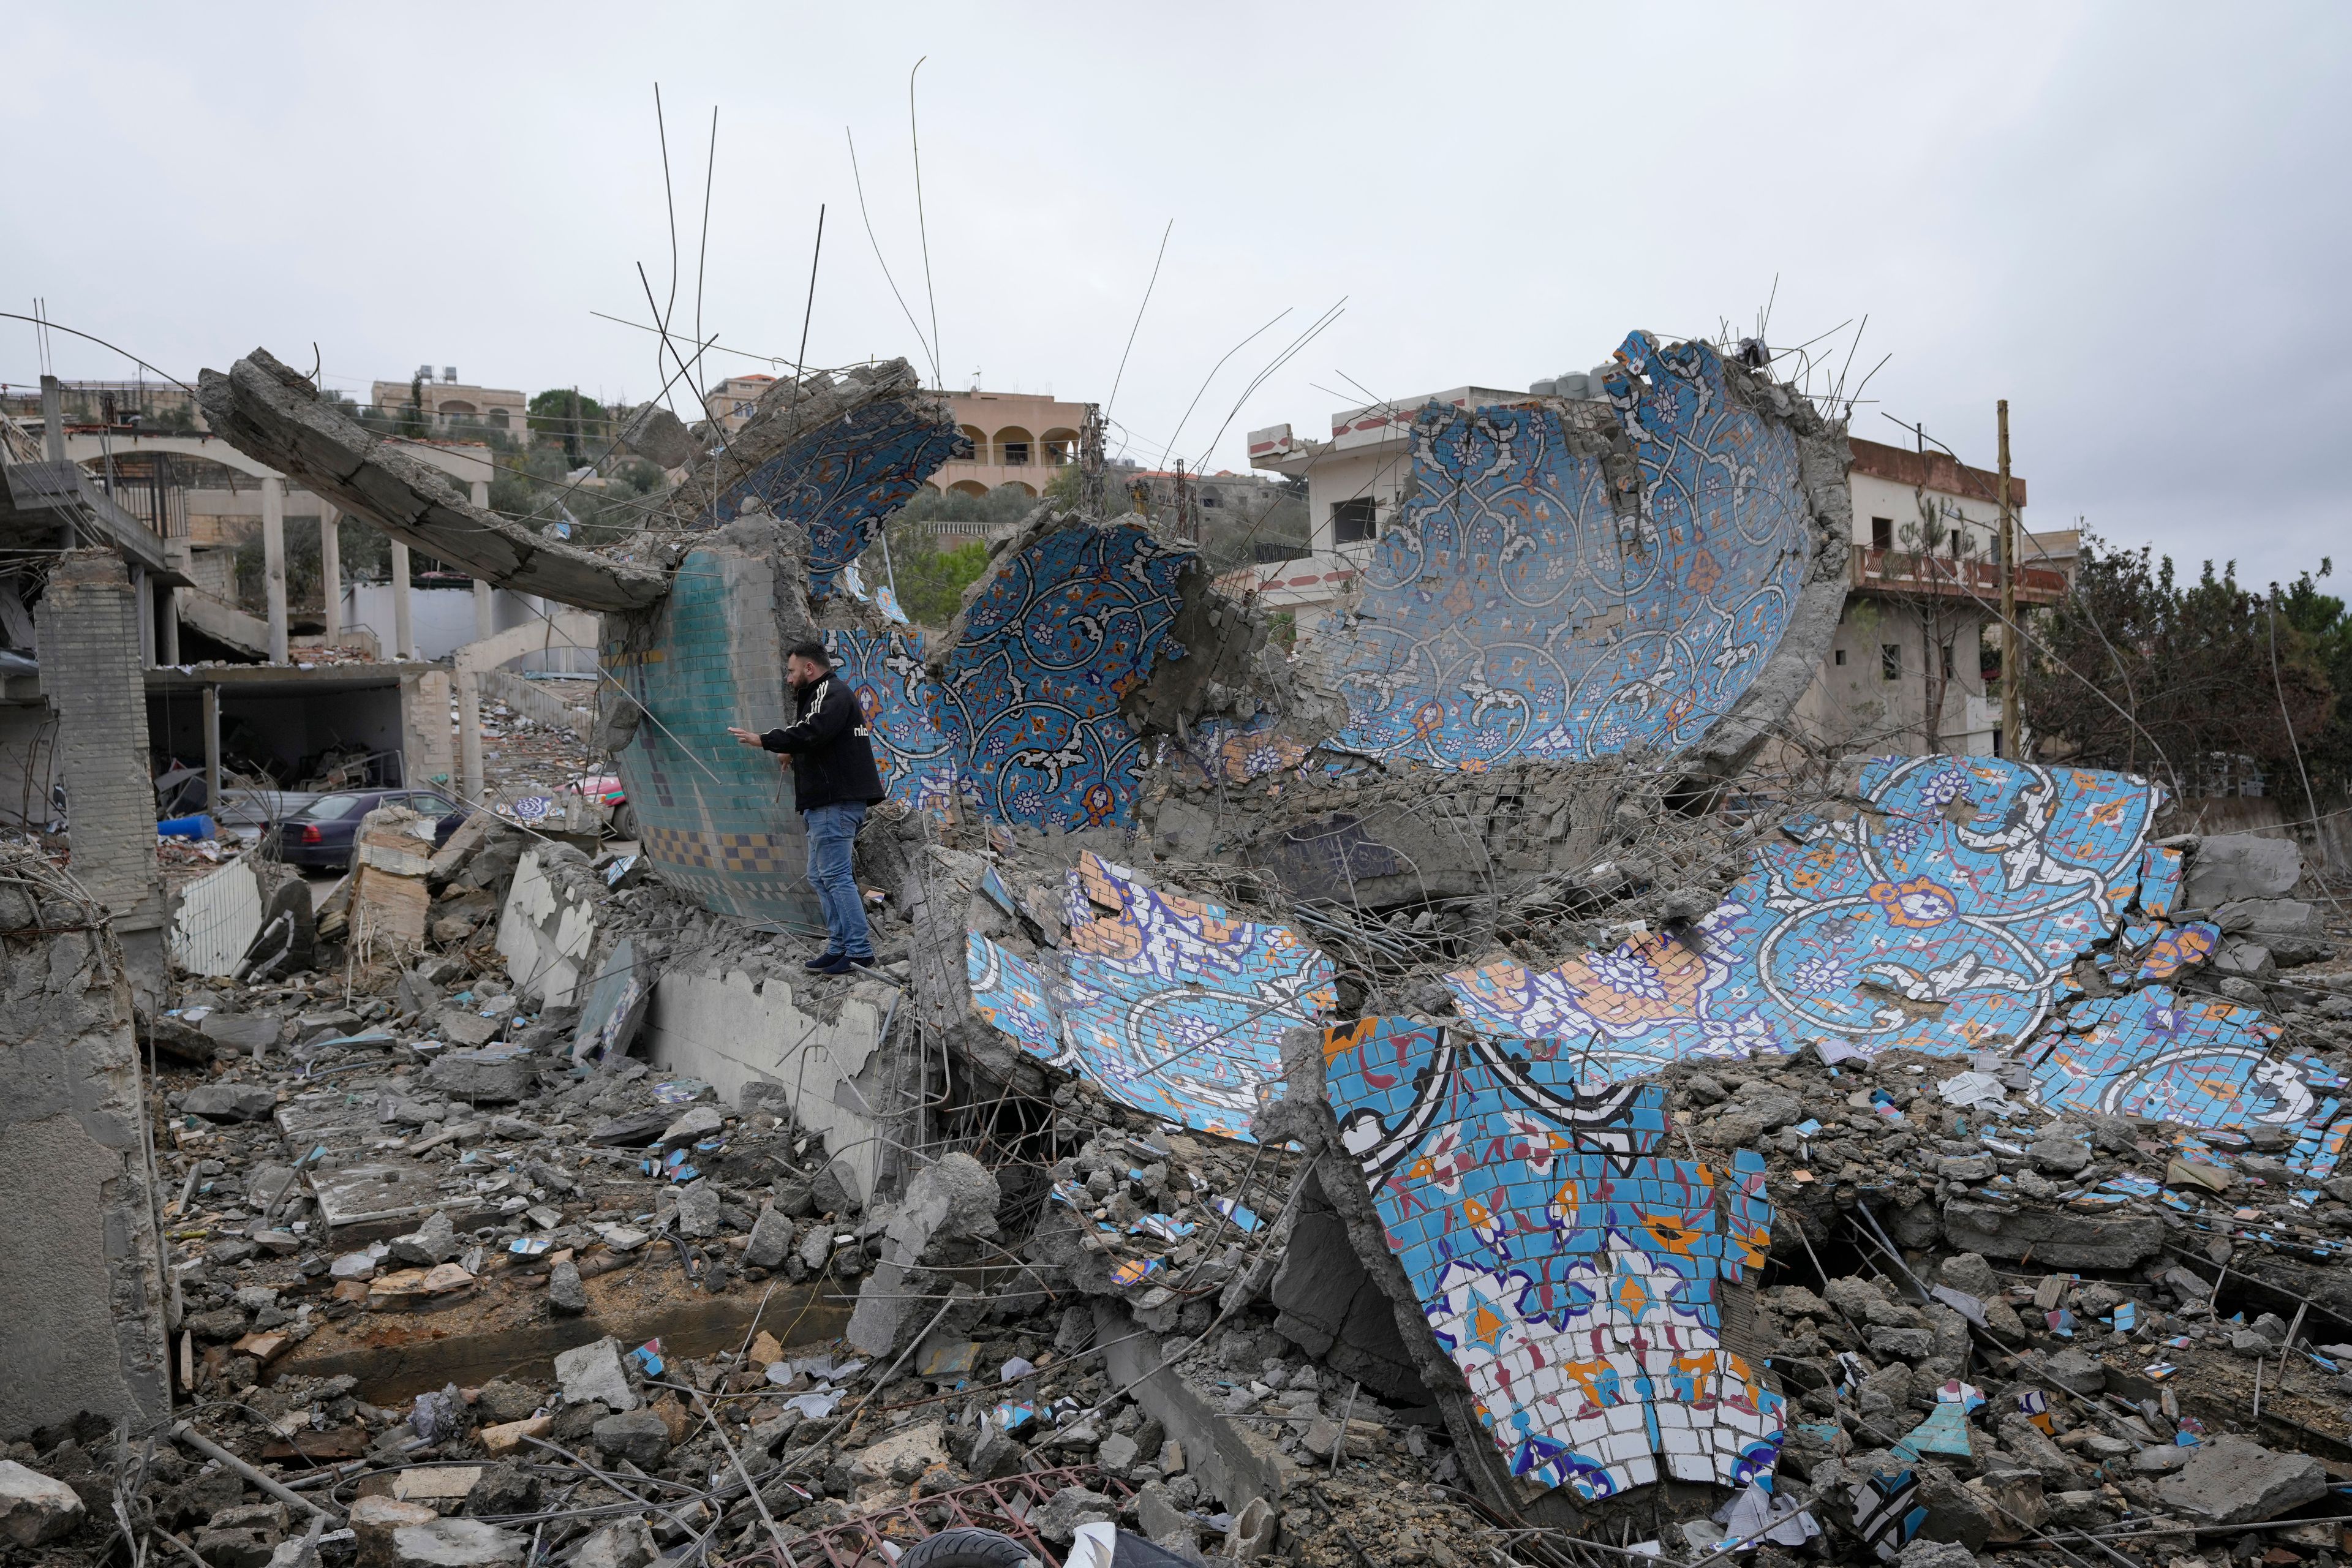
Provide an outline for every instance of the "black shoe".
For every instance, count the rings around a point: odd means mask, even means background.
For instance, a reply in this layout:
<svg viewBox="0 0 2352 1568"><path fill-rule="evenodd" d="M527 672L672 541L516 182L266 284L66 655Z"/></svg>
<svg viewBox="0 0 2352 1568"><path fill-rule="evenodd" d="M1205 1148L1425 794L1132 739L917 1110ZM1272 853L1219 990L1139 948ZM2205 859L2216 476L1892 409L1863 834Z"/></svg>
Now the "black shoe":
<svg viewBox="0 0 2352 1568"><path fill-rule="evenodd" d="M870 955L854 957L845 953L835 955L831 963L819 972L833 975L843 975L856 972L871 971L877 967L877 961Z"/></svg>
<svg viewBox="0 0 2352 1568"><path fill-rule="evenodd" d="M845 956L840 950L828 950L818 957L803 963L804 970L813 973L833 973L835 964Z"/></svg>

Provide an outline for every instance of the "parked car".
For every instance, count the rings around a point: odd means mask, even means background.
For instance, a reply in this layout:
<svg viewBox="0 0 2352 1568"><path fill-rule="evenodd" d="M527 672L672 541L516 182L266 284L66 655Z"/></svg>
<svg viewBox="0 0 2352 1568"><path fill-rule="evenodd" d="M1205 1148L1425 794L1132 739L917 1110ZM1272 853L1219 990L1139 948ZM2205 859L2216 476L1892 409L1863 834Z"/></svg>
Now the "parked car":
<svg viewBox="0 0 2352 1568"><path fill-rule="evenodd" d="M566 787L602 809L609 834L618 838L632 839L637 837L637 825L624 787L616 774L584 775Z"/></svg>
<svg viewBox="0 0 2352 1568"><path fill-rule="evenodd" d="M326 794L310 802L276 828L276 847L278 858L289 865L310 869L343 870L350 866L355 833L365 815L381 806L398 805L437 819L434 842L437 849L463 821L467 812L458 804L431 791L395 789Z"/></svg>

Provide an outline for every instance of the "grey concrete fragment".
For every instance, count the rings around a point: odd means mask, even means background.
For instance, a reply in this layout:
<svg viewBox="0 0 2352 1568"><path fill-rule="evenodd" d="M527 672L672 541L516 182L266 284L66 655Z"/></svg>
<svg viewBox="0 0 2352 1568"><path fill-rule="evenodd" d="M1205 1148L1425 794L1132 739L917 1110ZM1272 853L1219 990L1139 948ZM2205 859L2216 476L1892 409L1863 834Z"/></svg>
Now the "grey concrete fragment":
<svg viewBox="0 0 2352 1568"><path fill-rule="evenodd" d="M474 1103L512 1102L528 1097L533 1087L537 1065L532 1056L509 1048L493 1048L446 1050L426 1072L428 1082L454 1099Z"/></svg>
<svg viewBox="0 0 2352 1568"><path fill-rule="evenodd" d="M706 1238L718 1235L720 1224L720 1200L719 1191L707 1180L698 1180L678 1190L677 1194L677 1226L681 1234L691 1238Z"/></svg>
<svg viewBox="0 0 2352 1568"><path fill-rule="evenodd" d="M772 1206L764 1207L751 1228L742 1260L750 1267L772 1269L781 1267L791 1250L793 1229L792 1220Z"/></svg>
<svg viewBox="0 0 2352 1568"><path fill-rule="evenodd" d="M1880 1355L1907 1362L1922 1361L1935 1351L1935 1335L1928 1330L1922 1328L1880 1326L1869 1328L1865 1333L1865 1341L1872 1351Z"/></svg>
<svg viewBox="0 0 2352 1568"><path fill-rule="evenodd" d="M549 1305L556 1314L565 1316L577 1316L586 1313L590 1304L579 1269L573 1261L567 1259L556 1264L551 1270L548 1287Z"/></svg>
<svg viewBox="0 0 2352 1568"><path fill-rule="evenodd" d="M1956 1199L1944 1206L1943 1221L1947 1242L1956 1249L2011 1261L2021 1259L2030 1252L2035 1263L2056 1270L2131 1268L2161 1250L2164 1236L2161 1223L2153 1216L2079 1215L2069 1212L2008 1211L1997 1206Z"/></svg>
<svg viewBox="0 0 2352 1568"><path fill-rule="evenodd" d="M2211 910L2239 900L2280 898L2292 893L2302 876L2300 850L2291 840L2250 835L2206 836L2189 860L2182 898L2184 907Z"/></svg>
<svg viewBox="0 0 2352 1568"><path fill-rule="evenodd" d="M13 1460L0 1460L0 1535L17 1547L28 1548L61 1539L78 1528L86 1512L74 1489Z"/></svg>
<svg viewBox="0 0 2352 1568"><path fill-rule="evenodd" d="M596 1421L591 1429L597 1447L607 1454L624 1458L644 1468L657 1464L669 1449L670 1440L667 1424L653 1411L640 1409L610 1415Z"/></svg>
<svg viewBox="0 0 2352 1568"><path fill-rule="evenodd" d="M659 1143L666 1150L679 1148L710 1137L724 1129L724 1116L717 1107L706 1103L689 1107L666 1128L660 1136Z"/></svg>
<svg viewBox="0 0 2352 1568"><path fill-rule="evenodd" d="M436 1211L416 1231L393 1238L389 1244L392 1256L402 1262L419 1267L430 1267L454 1258L463 1249L464 1242L457 1236L454 1226L446 1211Z"/></svg>
<svg viewBox="0 0 2352 1568"><path fill-rule="evenodd" d="M431 1523L404 1526L392 1532L393 1561L404 1568L499 1568L522 1561L531 1544L530 1537L467 1519L445 1517Z"/></svg>
<svg viewBox="0 0 2352 1568"><path fill-rule="evenodd" d="M615 1411L631 1411L642 1402L624 1373L617 1342L610 1337L561 1352L554 1359L555 1378L567 1402L572 1404L600 1403Z"/></svg>
<svg viewBox="0 0 2352 1568"><path fill-rule="evenodd" d="M181 1103L184 1111L215 1121L257 1121L269 1115L276 1107L276 1090L263 1085L230 1082L206 1083L188 1091Z"/></svg>
<svg viewBox="0 0 2352 1568"><path fill-rule="evenodd" d="M1116 1521L1120 1507L1116 1498L1073 1485L1057 1491L1031 1519L1031 1523L1046 1541L1064 1545L1073 1540L1077 1526L1089 1522Z"/></svg>
<svg viewBox="0 0 2352 1568"><path fill-rule="evenodd" d="M258 1059L278 1041L282 1028L278 1018L266 1015L215 1013L206 1016L199 1026L200 1032L218 1048L231 1050Z"/></svg>
<svg viewBox="0 0 2352 1568"><path fill-rule="evenodd" d="M838 1158L829 1162L812 1183L812 1199L818 1212L837 1215L856 1215L863 1205L856 1174Z"/></svg>
<svg viewBox="0 0 2352 1568"><path fill-rule="evenodd" d="M633 1518L607 1525L591 1533L576 1550L572 1561L574 1568L645 1568L659 1555L658 1548L645 1520Z"/></svg>
<svg viewBox="0 0 2352 1568"><path fill-rule="evenodd" d="M2049 1174L2072 1176L2078 1173L2090 1164L2093 1157L2090 1148L2081 1141L2060 1132L2035 1140L2027 1149L2028 1155L2037 1168Z"/></svg>
<svg viewBox="0 0 2352 1568"><path fill-rule="evenodd" d="M845 1337L867 1355L881 1356L898 1350L902 1337L930 1317L929 1298L944 1293L954 1281L938 1271L976 1261L974 1244L996 1236L995 1210L1002 1194L994 1176L971 1155L951 1152L916 1174L886 1229L881 1260L862 1289Z"/></svg>
<svg viewBox="0 0 2352 1568"><path fill-rule="evenodd" d="M2193 1449L2172 1444L2167 1444L2142 1448L2131 1459L2131 1468L2140 1475L2169 1475L2185 1467L2192 1456Z"/></svg>
<svg viewBox="0 0 2352 1568"><path fill-rule="evenodd" d="M1306 1352L1383 1394L1420 1402L1427 1397L1397 1328L1395 1312L1358 1258L1341 1217L1328 1206L1317 1178L1311 1176L1269 1293L1277 1314L1274 1328Z"/></svg>
<svg viewBox="0 0 2352 1568"><path fill-rule="evenodd" d="M2073 1392L2088 1396L2095 1396L2105 1390L2107 1373L2103 1363L2084 1351L2070 1346L2042 1359L2040 1370L2049 1378Z"/></svg>
<svg viewBox="0 0 2352 1568"><path fill-rule="evenodd" d="M1115 1433L1104 1438L1097 1450L1096 1460L1115 1475L1123 1476L1137 1462L1140 1452L1139 1446L1131 1437Z"/></svg>
<svg viewBox="0 0 2352 1568"><path fill-rule="evenodd" d="M1954 1542L1932 1541L1921 1536L1913 1540L1903 1547L1896 1559L1897 1568L1976 1568L1978 1559L1966 1546Z"/></svg>
<svg viewBox="0 0 2352 1568"><path fill-rule="evenodd" d="M2326 1495L2327 1477L2317 1458L2305 1454L2282 1454L2233 1436L2221 1436L2196 1445L2187 1464L2158 1485L2158 1496L2166 1507L2223 1525L2264 1521Z"/></svg>

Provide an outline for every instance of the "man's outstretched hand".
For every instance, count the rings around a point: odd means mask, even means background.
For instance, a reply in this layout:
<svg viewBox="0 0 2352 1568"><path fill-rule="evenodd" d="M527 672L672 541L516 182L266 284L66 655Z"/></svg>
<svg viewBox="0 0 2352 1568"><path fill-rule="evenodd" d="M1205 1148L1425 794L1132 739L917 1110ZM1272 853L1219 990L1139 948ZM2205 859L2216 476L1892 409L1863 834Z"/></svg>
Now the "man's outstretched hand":
<svg viewBox="0 0 2352 1568"><path fill-rule="evenodd" d="M730 726L729 732L740 744L757 749L761 746L761 733L745 729Z"/></svg>

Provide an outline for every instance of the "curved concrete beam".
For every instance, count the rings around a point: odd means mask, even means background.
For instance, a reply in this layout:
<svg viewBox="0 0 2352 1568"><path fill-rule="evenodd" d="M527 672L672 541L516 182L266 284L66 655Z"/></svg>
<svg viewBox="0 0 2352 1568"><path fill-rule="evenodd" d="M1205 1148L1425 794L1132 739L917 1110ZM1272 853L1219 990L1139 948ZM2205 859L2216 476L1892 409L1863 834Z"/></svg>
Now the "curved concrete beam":
<svg viewBox="0 0 2352 1568"><path fill-rule="evenodd" d="M306 379L258 348L224 374L207 369L200 374L199 400L214 430L239 451L301 481L321 495L373 519L392 538L457 565L490 584L590 609L618 612L651 605L668 593L668 574L649 566L614 561L551 539L465 500L448 479L402 445L376 436L321 400Z"/></svg>

